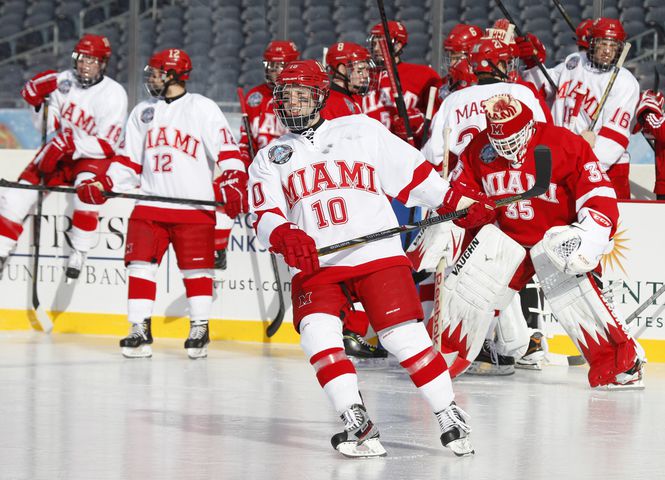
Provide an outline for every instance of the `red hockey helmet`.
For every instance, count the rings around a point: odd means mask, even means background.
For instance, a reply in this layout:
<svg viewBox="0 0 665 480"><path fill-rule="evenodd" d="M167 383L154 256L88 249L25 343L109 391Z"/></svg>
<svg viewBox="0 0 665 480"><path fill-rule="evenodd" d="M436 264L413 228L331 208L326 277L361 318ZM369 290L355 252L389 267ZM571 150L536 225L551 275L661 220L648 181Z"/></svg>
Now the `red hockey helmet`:
<svg viewBox="0 0 665 480"><path fill-rule="evenodd" d="M315 60L297 60L290 63L284 68L275 81L274 96L274 109L277 116L288 129L295 131L300 131L309 128L316 120L319 112L324 105L329 92L330 82L327 72L321 63Z"/></svg>
<svg viewBox="0 0 665 480"><path fill-rule="evenodd" d="M408 42L408 35L407 31L405 27L401 22L395 21L388 21L388 29L390 37L393 42L398 42L405 46ZM384 36L384 31L383 24L380 22L373 26L370 32L370 36Z"/></svg>
<svg viewBox="0 0 665 480"><path fill-rule="evenodd" d="M589 48L589 39L590 41L591 28L593 21L592 19L585 19L578 25L575 31L576 37L576 44L581 48L585 50Z"/></svg>
<svg viewBox="0 0 665 480"><path fill-rule="evenodd" d="M611 69L617 62L626 39L626 33L620 21L615 19L603 18L598 18L592 23L590 32L589 47L587 53L587 58L594 67L603 72Z"/></svg>
<svg viewBox="0 0 665 480"><path fill-rule="evenodd" d="M333 81L340 80L344 82L344 87L349 91L354 94L364 95L376 87L377 76L375 66L368 50L360 45L352 42L340 42L332 45L328 48L325 59L327 67ZM344 72L339 68L343 65L345 66Z"/></svg>
<svg viewBox="0 0 665 480"><path fill-rule="evenodd" d="M264 61L269 62L279 62L288 63L299 59L300 54L294 42L286 40L276 40L270 42L264 51L263 56Z"/></svg>
<svg viewBox="0 0 665 480"><path fill-rule="evenodd" d="M99 82L103 77L107 64L112 52L110 43L106 37L92 34L84 34L74 47L72 54L74 75L82 87L86 88Z"/></svg>
<svg viewBox="0 0 665 480"><path fill-rule="evenodd" d="M454 91L459 90L477 83L477 78L473 71L470 64L467 59L464 58L452 65L450 67L448 71L448 87L451 92Z"/></svg>
<svg viewBox="0 0 665 480"><path fill-rule="evenodd" d="M178 49L166 49L153 54L148 63L144 69L145 75L145 87L152 96L163 99L169 86L175 83L187 81L192 68L192 63L190 58L184 50Z"/></svg>
<svg viewBox="0 0 665 480"><path fill-rule="evenodd" d="M504 79L508 77L511 72L515 70L515 60L509 45L496 38L483 38L473 46L469 55L469 62L475 74L487 74ZM505 65L505 72L501 70L501 65L502 61Z"/></svg>
<svg viewBox="0 0 665 480"><path fill-rule="evenodd" d="M73 54L76 55L85 55L97 58L105 62L109 60L112 52L109 40L104 36L85 33L74 47Z"/></svg>
<svg viewBox="0 0 665 480"><path fill-rule="evenodd" d="M443 42L444 54L444 63L448 68L463 58L465 58L475 43L477 43L483 35L482 29L474 25L460 24L456 24L450 32Z"/></svg>
<svg viewBox="0 0 665 480"><path fill-rule="evenodd" d="M522 102L507 94L501 94L491 97L482 103L484 108L487 121L487 135L492 146L500 155L513 163L520 164L524 161L524 156L528 143L534 133L534 121L532 111Z"/></svg>

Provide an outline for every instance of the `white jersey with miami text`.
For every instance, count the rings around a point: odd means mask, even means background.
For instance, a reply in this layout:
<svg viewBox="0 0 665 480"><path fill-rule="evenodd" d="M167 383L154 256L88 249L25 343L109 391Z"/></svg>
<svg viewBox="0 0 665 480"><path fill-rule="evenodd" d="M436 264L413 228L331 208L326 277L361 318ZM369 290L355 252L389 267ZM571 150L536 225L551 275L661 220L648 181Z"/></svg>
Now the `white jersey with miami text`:
<svg viewBox="0 0 665 480"><path fill-rule="evenodd" d="M441 205L448 183L438 176L419 151L389 132L381 123L362 114L358 114L325 121L317 128L302 134L288 133L259 151L249 169L251 210L256 216L255 226L260 241L265 245L270 245L270 235L276 227L287 222L294 223L314 239L318 248L399 226L388 196L397 199L408 206L419 205L434 208ZM403 251L399 235L361 245L333 254L320 257L322 269L318 278L342 278L367 273L393 265L410 265Z"/></svg>
<svg viewBox="0 0 665 480"><path fill-rule="evenodd" d="M121 191L140 186L141 194L214 201L213 182L214 167L217 162L221 170L245 170L238 147L233 137L227 120L215 102L198 94L186 93L181 97L169 101L152 99L139 103L132 111L129 117L120 158L110 166L108 173L116 190ZM213 217L213 207L142 201L138 201L133 216L155 220L189 223L209 222Z"/></svg>

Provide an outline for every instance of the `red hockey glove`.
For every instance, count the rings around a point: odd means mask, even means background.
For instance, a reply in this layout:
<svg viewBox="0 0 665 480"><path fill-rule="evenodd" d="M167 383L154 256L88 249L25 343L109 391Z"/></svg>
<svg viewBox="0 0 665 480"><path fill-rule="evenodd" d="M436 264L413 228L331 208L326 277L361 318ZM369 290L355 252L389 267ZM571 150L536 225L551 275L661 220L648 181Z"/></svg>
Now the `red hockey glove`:
<svg viewBox="0 0 665 480"><path fill-rule="evenodd" d="M546 58L546 49L540 40L534 35L528 32L525 37L516 37L515 53L524 63L527 69L529 69L537 66L536 58L542 63L544 63Z"/></svg>
<svg viewBox="0 0 665 480"><path fill-rule="evenodd" d="M50 140L39 152L37 155L36 161L39 171L45 174L52 173L56 168L59 161L65 156L74 153L75 149L72 136L67 132L61 132Z"/></svg>
<svg viewBox="0 0 665 480"><path fill-rule="evenodd" d="M241 213L246 213L248 210L248 201L247 188L248 176L246 172L238 170L228 170L223 172L215 181L217 187L221 193L225 211L229 217L234 218Z"/></svg>
<svg viewBox="0 0 665 480"><path fill-rule="evenodd" d="M37 107L42 104L46 96L47 96L57 88L57 79L58 73L54 70L48 70L38 74L26 83L20 92L23 98L32 106Z"/></svg>
<svg viewBox="0 0 665 480"><path fill-rule="evenodd" d="M76 192L79 199L84 203L98 205L105 203L107 199L103 194L105 192L109 192L112 190L113 184L112 180L107 176L97 176L92 179L84 180L77 188Z"/></svg>
<svg viewBox="0 0 665 480"><path fill-rule="evenodd" d="M407 113L412 132L415 139L422 137L424 122L424 116L420 110L416 108L411 108L407 110ZM391 119L392 131L394 134L405 140L407 139L407 134L404 121L399 114L394 114Z"/></svg>
<svg viewBox="0 0 665 480"><path fill-rule="evenodd" d="M288 266L294 267L300 270L305 274L312 274L320 269L318 256L315 241L305 232L292 223L285 223L275 228L270 236L271 252L282 254Z"/></svg>
<svg viewBox="0 0 665 480"><path fill-rule="evenodd" d="M646 90L642 92L636 111L636 117L637 121L632 133L638 133L642 127L648 135L654 128L658 128L662 122L664 116L663 111L663 106L665 102L665 98L661 92L655 92L651 90Z"/></svg>
<svg viewBox="0 0 665 480"><path fill-rule="evenodd" d="M462 183L456 181L445 194L442 206L437 209L437 213L442 215L468 207L468 213L464 216L458 219L453 222L460 227L465 229L476 228L494 222L496 215L496 204L483 193L468 187Z"/></svg>

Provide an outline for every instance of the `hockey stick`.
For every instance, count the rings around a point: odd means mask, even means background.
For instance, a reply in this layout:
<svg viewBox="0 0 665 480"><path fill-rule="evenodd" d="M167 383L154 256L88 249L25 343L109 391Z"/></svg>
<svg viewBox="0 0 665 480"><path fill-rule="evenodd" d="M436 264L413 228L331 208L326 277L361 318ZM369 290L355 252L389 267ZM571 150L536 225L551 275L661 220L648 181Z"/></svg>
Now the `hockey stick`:
<svg viewBox="0 0 665 480"><path fill-rule="evenodd" d="M33 249L32 276L32 289L31 287L33 312L35 319L31 318L30 321L33 327L46 333L50 333L53 328L53 323L41 304L38 291L40 246L42 211L44 193L42 189L38 193L35 214L33 218ZM48 120L48 114L49 106L48 99L44 100L43 107L41 138L42 149L46 144L47 140ZM44 180L40 179L40 184Z"/></svg>
<svg viewBox="0 0 665 480"><path fill-rule="evenodd" d="M434 104L437 92L437 88L435 86L431 86L429 90L428 97L428 101L426 111L424 118L423 131L423 135L421 143L423 145L426 143L429 137L429 133L433 112Z"/></svg>
<svg viewBox="0 0 665 480"><path fill-rule="evenodd" d="M576 33L576 28L566 10L565 11L565 7L561 4L560 0L553 0L553 2L561 14L565 21L573 32L574 33Z"/></svg>
<svg viewBox="0 0 665 480"><path fill-rule="evenodd" d="M279 308L275 318L271 321L266 330L266 335L270 338L276 333L281 326L285 313L286 308L282 289L282 285L276 257L274 253L270 253L271 260L271 264L275 279L278 285L278 294ZM248 148L250 156L253 160L255 156L254 140L252 134L245 101L243 88L239 87L237 93L240 104L242 114L241 118L244 129L245 128L248 140Z"/></svg>
<svg viewBox="0 0 665 480"><path fill-rule="evenodd" d="M609 81L605 89L596 109L591 117L592 122L589 128L589 131L593 131L598 120L601 112L607 100L620 71L631 47L631 43L626 42L615 66Z"/></svg>
<svg viewBox="0 0 665 480"><path fill-rule="evenodd" d="M105 192L102 194L107 198L122 198L149 201L157 201L167 203L191 205L201 205L218 207L225 204L213 201L192 199L176 198L153 195L145 195L128 193L114 192ZM26 184L0 179L0 187L14 188L32 190L63 193L76 194L77 189L72 187L61 187L38 185Z"/></svg>
<svg viewBox="0 0 665 480"><path fill-rule="evenodd" d="M461 217L467 214L470 209L466 208L457 211L425 219L413 224L406 224L370 234L323 247L317 250L318 255L322 256L334 253L360 245L373 242L411 231L424 228ZM496 206L501 207L519 201L539 196L548 191L551 177L551 151L546 145L538 145L535 150L535 183L532 188L522 193L501 199L496 201Z"/></svg>
<svg viewBox="0 0 665 480"><path fill-rule="evenodd" d="M496 0L497 5L509 22L514 25L515 33L520 37L524 37L524 35L520 28L516 24L513 17L508 11L502 1L503 0ZM558 91L557 87L552 79L549 75L546 68L534 53L531 57L536 60L536 65L543 75L555 93Z"/></svg>
<svg viewBox="0 0 665 480"><path fill-rule="evenodd" d="M432 339L435 350L441 352L442 313L444 276L447 263L445 256L439 260L435 273L434 286L434 302L432 316ZM442 164L442 170L441 174L442 178L447 179L449 166L449 140L450 128L446 126L443 130L444 150Z"/></svg>

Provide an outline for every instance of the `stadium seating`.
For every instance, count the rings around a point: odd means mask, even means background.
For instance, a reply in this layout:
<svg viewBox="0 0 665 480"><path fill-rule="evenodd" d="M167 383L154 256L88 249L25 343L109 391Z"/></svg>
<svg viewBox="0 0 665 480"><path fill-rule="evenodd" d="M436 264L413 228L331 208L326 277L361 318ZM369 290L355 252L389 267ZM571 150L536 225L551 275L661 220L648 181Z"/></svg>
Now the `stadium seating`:
<svg viewBox="0 0 665 480"><path fill-rule="evenodd" d="M269 40L278 38L279 0L157 0L156 18L152 17L153 0L142 0L139 34L139 61L142 65L155 50L171 47L185 48L195 61L189 88L225 102L234 102L236 85L247 89L263 81L262 52ZM4 0L0 5L0 72L7 87L0 92L0 106L17 104L16 88L37 71L48 67L67 68L72 64L68 56L81 28L79 12L83 11L84 30L106 35L111 42L114 54L107 73L122 82L127 82L129 36L127 30L129 0ZM306 57L321 59L324 48L337 41L351 41L364 44L370 28L380 20L376 0L290 0L287 20L290 37ZM576 49L574 35L558 11L550 4L541 0L502 0L523 30L539 35L548 52L547 66L553 66ZM431 57L431 0L385 0L388 17L400 20L407 26L410 41L403 54L404 61L427 62ZM665 4L660 0L604 0L605 15L620 18L631 37L657 27L665 35ZM460 20L486 27L504 15L493 0L445 0L442 28L444 35ZM593 14L593 0L561 0L574 24ZM633 67L643 86L652 86L658 62L647 61ZM60 52L54 56L52 45L54 23L58 26ZM653 47L653 36L640 37L635 49ZM5 39L31 28L19 41ZM7 59L18 54L14 61L7 63Z"/></svg>

